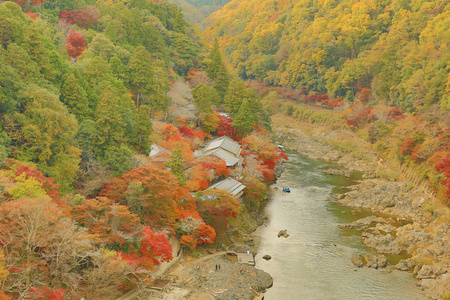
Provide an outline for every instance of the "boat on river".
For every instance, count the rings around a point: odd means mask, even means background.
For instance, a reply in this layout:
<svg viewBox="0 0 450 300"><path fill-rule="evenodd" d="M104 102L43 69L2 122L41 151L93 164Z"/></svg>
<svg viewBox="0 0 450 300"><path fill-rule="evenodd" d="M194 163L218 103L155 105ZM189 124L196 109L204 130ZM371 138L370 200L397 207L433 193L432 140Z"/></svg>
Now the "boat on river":
<svg viewBox="0 0 450 300"><path fill-rule="evenodd" d="M283 188L283 192L288 193L290 193L290 188Z"/></svg>

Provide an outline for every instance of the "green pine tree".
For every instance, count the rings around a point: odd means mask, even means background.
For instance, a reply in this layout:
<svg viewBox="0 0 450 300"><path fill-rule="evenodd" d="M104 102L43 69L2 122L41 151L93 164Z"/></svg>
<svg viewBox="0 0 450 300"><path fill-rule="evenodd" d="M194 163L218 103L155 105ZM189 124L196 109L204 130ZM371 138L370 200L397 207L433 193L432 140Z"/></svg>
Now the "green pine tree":
<svg viewBox="0 0 450 300"><path fill-rule="evenodd" d="M10 43L7 50L5 53L4 62L5 66L9 66L14 69L17 73L24 81L34 83L38 81L40 77L39 70L37 64L33 61L25 50L20 46L14 43Z"/></svg>
<svg viewBox="0 0 450 300"><path fill-rule="evenodd" d="M209 66L208 64L207 71L208 75L211 79L215 80L219 71L219 70L223 64L222 57L219 47L218 39L216 38L214 41L213 47L210 53L209 60L210 58Z"/></svg>
<svg viewBox="0 0 450 300"><path fill-rule="evenodd" d="M215 79L215 84L214 86L222 100L223 99L228 89L229 84L230 80L230 75L224 64L221 64L218 72Z"/></svg>
<svg viewBox="0 0 450 300"><path fill-rule="evenodd" d="M165 163L165 167L170 168L170 172L178 178L180 185L185 185L186 183L186 177L184 171L186 169L182 155L182 152L180 144L177 144L172 152L172 153L169 160Z"/></svg>
<svg viewBox="0 0 450 300"><path fill-rule="evenodd" d="M224 100L225 111L231 115L233 115L237 113L243 101L243 99L247 97L247 89L243 81L237 80L233 80L229 85L229 87L225 95Z"/></svg>
<svg viewBox="0 0 450 300"><path fill-rule="evenodd" d="M138 110L134 117L134 121L135 123L133 132L134 136L133 140L136 146L137 153L142 154L146 154L150 151L151 141L150 136L153 130L153 125L150 118L151 114L151 109L146 105L141 105Z"/></svg>
<svg viewBox="0 0 450 300"><path fill-rule="evenodd" d="M251 104L249 100L244 100L241 105L238 112L233 118L232 126L238 131L239 135L243 137L249 134L253 131L254 127L253 128L254 123L257 123L257 118L254 109Z"/></svg>
<svg viewBox="0 0 450 300"><path fill-rule="evenodd" d="M64 103L67 107L70 113L76 116L79 122L88 116L88 103L85 91L82 87L78 82L74 74L70 74L65 80L61 88L60 101Z"/></svg>
<svg viewBox="0 0 450 300"><path fill-rule="evenodd" d="M154 73L152 59L150 53L142 46L138 46L135 50L130 61L128 66L130 70L131 80L131 88L135 91L136 95L136 106L139 107L142 97L147 97L155 92L154 87Z"/></svg>
<svg viewBox="0 0 450 300"><path fill-rule="evenodd" d="M127 72L128 71L126 67L117 55L116 55L110 59L110 65L111 73L117 77L117 78L123 80L124 82L128 75Z"/></svg>
<svg viewBox="0 0 450 300"><path fill-rule="evenodd" d="M97 138L96 143L100 151L104 151L108 148L114 146L118 147L125 139L124 129L125 123L122 117L121 108L119 105L119 99L115 90L109 87L101 94L99 106L97 106L96 115Z"/></svg>
<svg viewBox="0 0 450 300"><path fill-rule="evenodd" d="M27 52L30 57L37 65L39 70L43 77L49 80L55 79L60 73L55 69L53 67L51 63L51 50L47 49L42 35L36 24L33 21L28 27L24 35L23 42L21 46Z"/></svg>
<svg viewBox="0 0 450 300"><path fill-rule="evenodd" d="M194 105L197 111L197 113L206 113L210 111L212 107L212 97L214 96L211 92L211 88L201 83L195 87L192 92L192 94L194 98Z"/></svg>
<svg viewBox="0 0 450 300"><path fill-rule="evenodd" d="M184 33L185 32L186 22L183 15L181 7L179 7L176 13L174 20L173 30L180 33Z"/></svg>

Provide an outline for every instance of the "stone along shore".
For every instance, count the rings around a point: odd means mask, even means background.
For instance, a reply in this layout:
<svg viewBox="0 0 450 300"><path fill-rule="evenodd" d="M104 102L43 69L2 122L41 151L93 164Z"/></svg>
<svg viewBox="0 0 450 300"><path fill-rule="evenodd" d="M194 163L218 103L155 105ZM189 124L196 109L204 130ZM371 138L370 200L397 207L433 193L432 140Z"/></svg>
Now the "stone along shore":
<svg viewBox="0 0 450 300"><path fill-rule="evenodd" d="M427 296L433 299L439 299L450 292L450 209L439 204L437 200L429 193L405 180L390 181L378 178L377 174L388 171L393 172L378 156L375 152L363 148L357 149L364 154L364 160L358 159L348 154L341 152L321 141L332 139L336 140L346 136L355 138L354 134L344 130L316 132L308 136L298 126L294 128L276 128L276 141L288 149L310 158L335 162L347 171L332 170L328 172L337 175L348 176L353 171L363 172L363 179L357 184L350 187L350 192L333 196L341 205L353 208L367 208L373 211L374 215L348 224L344 224L339 227L353 229L361 231L364 245L377 251L380 255L356 255L350 258L357 267L386 268L412 272L418 280L417 284ZM405 254L405 259L401 260L394 266L389 266L384 254Z"/></svg>

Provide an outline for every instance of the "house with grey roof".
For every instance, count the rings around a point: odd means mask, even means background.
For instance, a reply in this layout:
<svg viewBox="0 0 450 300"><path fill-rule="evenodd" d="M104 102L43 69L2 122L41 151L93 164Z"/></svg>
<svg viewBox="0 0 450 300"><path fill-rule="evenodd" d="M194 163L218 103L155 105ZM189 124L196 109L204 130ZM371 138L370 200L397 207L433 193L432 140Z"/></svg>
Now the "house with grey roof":
<svg viewBox="0 0 450 300"><path fill-rule="evenodd" d="M203 150L206 153L219 149L222 149L233 155L237 157L239 157L242 150L240 144L235 141L227 136L223 136L213 140L206 144Z"/></svg>
<svg viewBox="0 0 450 300"><path fill-rule="evenodd" d="M242 149L239 143L226 136L222 136L207 143L203 149L195 152L194 156L198 158L206 156L214 156L224 161L225 161L227 167L234 168L242 166L243 159L240 155Z"/></svg>
<svg viewBox="0 0 450 300"><path fill-rule="evenodd" d="M234 197L238 199L242 196L244 192L243 192L246 186L241 183L238 181L230 177L229 177L224 180L218 182L207 188L210 189L214 189L227 191L229 193Z"/></svg>

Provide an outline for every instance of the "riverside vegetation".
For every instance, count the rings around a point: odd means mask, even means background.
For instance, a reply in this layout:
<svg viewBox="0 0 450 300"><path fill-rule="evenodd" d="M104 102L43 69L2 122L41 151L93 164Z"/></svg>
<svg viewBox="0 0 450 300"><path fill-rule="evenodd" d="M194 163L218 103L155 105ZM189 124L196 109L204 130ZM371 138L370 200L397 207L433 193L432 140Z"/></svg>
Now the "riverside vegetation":
<svg viewBox="0 0 450 300"><path fill-rule="evenodd" d="M174 4L158 0L16 0L0 2L0 295L4 299L114 298L131 289L149 285L159 264L174 258L168 236L175 237L193 255L204 245L227 248L234 243L252 243L246 231L254 230L267 189L284 155L272 142L272 119L279 123L278 113L308 122L301 139L296 140L309 153L315 152L315 140L326 144L326 157L346 165L348 169L366 171L367 180L363 189L374 195L372 204L350 193L340 201L351 199L346 205L372 206L394 215L402 211L407 224L394 231L386 224L380 226L392 232L382 236L369 227L366 235L368 245L377 247L383 237L388 252L409 251L411 258L398 268L413 268L422 279L420 284L431 293L433 285L441 280L433 295L438 298L447 292L446 240L450 191L449 60L447 25L450 6L446 1L421 1L410 4L397 0L373 3L369 1L308 1L244 1L232 0L207 20L206 41L195 25L186 21L180 8ZM246 186L245 196L239 201L225 192L207 190L208 186L232 173L222 160L195 158L193 153L214 136L228 136L241 144L245 161L241 181ZM368 188L370 183L396 193L382 198ZM229 1L192 1L187 2L215 9ZM148 158L153 145L162 149L159 161Z"/></svg>
<svg viewBox="0 0 450 300"><path fill-rule="evenodd" d="M288 148L308 157L336 162L347 170L363 172L363 179L357 184L350 187L350 191L332 196L331 200L355 209L364 208L371 209L375 215L358 220L348 224L342 224L339 228L361 231L364 245L378 252L380 256L368 255L364 256L356 255L350 259L358 267L366 266L376 268L395 268L399 270L412 272L419 280L418 284L426 295L434 299L447 299L450 288L448 238L450 212L446 204L446 200L438 197L435 189L423 178L389 161L384 159L382 155L374 150L371 143L362 139L348 128L332 129L327 121L311 123L311 118L293 117L280 113L273 116L277 140ZM309 111L311 116L318 113L326 115L331 119L335 113L322 110L315 107L303 107L299 110ZM384 255L393 255L404 254L406 257L389 265ZM344 177L347 172L334 170Z"/></svg>

